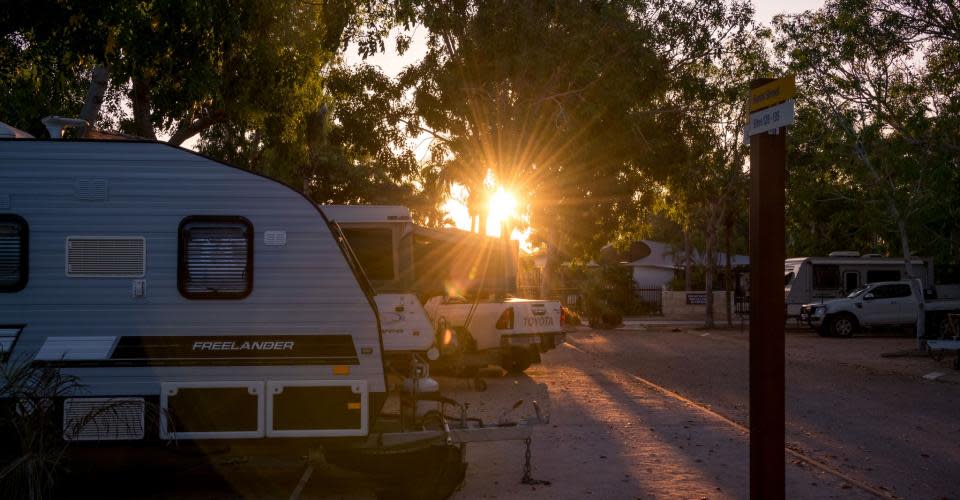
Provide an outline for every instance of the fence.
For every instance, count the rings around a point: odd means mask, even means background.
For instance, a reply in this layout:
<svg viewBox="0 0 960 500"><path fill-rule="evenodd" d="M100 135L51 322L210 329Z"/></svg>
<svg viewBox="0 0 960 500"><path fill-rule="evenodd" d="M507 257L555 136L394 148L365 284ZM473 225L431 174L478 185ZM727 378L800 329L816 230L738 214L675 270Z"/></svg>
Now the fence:
<svg viewBox="0 0 960 500"><path fill-rule="evenodd" d="M658 287L654 288L633 288L633 295L637 303L637 309L636 313L645 314L653 314L662 315L663 310L662 293L662 288Z"/></svg>

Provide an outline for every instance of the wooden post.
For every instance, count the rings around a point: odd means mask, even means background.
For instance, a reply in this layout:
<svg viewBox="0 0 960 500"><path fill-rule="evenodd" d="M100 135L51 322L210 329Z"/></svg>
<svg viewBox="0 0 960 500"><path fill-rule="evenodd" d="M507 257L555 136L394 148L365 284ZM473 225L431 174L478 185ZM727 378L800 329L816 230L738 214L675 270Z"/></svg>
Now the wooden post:
<svg viewBox="0 0 960 500"><path fill-rule="evenodd" d="M786 127L750 136L750 272L751 290L749 351L750 423L750 497L755 500L783 499L785 495L784 356L784 334L785 316L783 286L783 268L785 257L785 143ZM756 88L772 80L762 79L751 82L751 88Z"/></svg>

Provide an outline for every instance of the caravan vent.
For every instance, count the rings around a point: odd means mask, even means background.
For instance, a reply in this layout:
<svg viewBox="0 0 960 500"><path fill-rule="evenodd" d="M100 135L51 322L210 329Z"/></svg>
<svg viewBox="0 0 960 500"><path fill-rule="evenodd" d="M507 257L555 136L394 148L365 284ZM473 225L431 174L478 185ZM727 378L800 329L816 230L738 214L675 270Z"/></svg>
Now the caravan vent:
<svg viewBox="0 0 960 500"><path fill-rule="evenodd" d="M828 254L829 257L858 257L860 256L859 252L855 251L833 251Z"/></svg>
<svg viewBox="0 0 960 500"><path fill-rule="evenodd" d="M69 398L64 401L64 439L70 441L113 440L138 440L144 438L144 423L145 403L143 398Z"/></svg>
<svg viewBox="0 0 960 500"><path fill-rule="evenodd" d="M66 247L66 274L70 277L143 277L145 273L145 239L141 237L98 237L74 236L67 238Z"/></svg>
<svg viewBox="0 0 960 500"><path fill-rule="evenodd" d="M108 180L100 178L80 178L76 180L75 191L77 199L84 201L104 201L107 199L108 187Z"/></svg>

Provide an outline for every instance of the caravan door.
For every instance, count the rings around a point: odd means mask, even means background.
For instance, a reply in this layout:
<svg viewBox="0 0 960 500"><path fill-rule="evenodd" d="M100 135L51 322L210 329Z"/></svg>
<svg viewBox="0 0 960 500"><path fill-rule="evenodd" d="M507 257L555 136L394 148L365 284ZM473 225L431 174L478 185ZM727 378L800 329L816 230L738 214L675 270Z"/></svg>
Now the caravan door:
<svg viewBox="0 0 960 500"><path fill-rule="evenodd" d="M844 296L848 295L860 287L860 273L857 271L846 271L844 274L844 289L843 294Z"/></svg>

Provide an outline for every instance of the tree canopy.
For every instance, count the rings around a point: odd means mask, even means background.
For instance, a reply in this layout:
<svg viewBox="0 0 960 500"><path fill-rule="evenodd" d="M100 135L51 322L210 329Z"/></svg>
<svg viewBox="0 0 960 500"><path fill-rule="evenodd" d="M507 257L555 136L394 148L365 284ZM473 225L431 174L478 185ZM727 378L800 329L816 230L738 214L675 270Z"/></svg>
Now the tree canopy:
<svg viewBox="0 0 960 500"><path fill-rule="evenodd" d="M797 122L790 131L788 170L788 253L823 254L836 249L933 256L937 261L956 263L960 257L960 178L956 155L960 149L960 12L954 0L828 0L821 9L777 17L771 27L757 22L749 2L669 0L515 2L505 0L243 1L125 1L105 3L12 0L0 14L0 120L42 136L39 118L53 114L85 117L96 127L180 144L189 139L201 152L283 180L322 203L395 203L410 206L419 221L438 226L450 221L441 208L454 183L466 187L468 208L482 230L492 182L517 193L534 241L546 246L552 267L562 260L590 260L604 244L650 237L672 241L689 256L694 245L707 251L742 252L746 247L746 151L740 137L749 80L794 72L798 79ZM383 52L390 43L402 54L417 35L426 39L426 53L393 79L372 65L345 63L347 49L365 57ZM420 137L429 137L429 147L417 147Z"/></svg>

